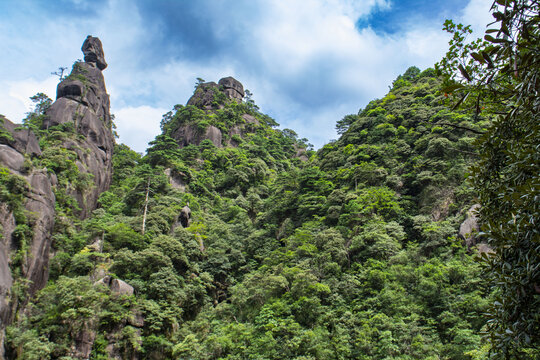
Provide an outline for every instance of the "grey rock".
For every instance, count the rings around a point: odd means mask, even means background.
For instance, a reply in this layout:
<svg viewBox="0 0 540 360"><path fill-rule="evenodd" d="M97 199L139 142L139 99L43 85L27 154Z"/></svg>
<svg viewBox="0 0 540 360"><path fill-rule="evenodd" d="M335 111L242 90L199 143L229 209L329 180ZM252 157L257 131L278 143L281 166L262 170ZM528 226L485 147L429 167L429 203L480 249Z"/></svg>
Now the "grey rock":
<svg viewBox="0 0 540 360"><path fill-rule="evenodd" d="M92 348L96 337L97 323L96 318L92 318L84 323L83 327L74 338L74 343L71 354L72 358L79 359L89 359Z"/></svg>
<svg viewBox="0 0 540 360"><path fill-rule="evenodd" d="M214 126L210 125L204 131L200 131L196 124L190 124L188 125L180 126L179 128L172 132L172 136L177 142L180 148L184 147L191 144L198 145L204 140L209 139L217 147L222 147L222 134L220 130Z"/></svg>
<svg viewBox="0 0 540 360"><path fill-rule="evenodd" d="M95 282L94 281L94 286L102 285L108 287L110 287L110 285L112 278L112 277L108 275L106 276L105 276L99 280Z"/></svg>
<svg viewBox="0 0 540 360"><path fill-rule="evenodd" d="M214 95L218 88L218 84L214 82L208 82L199 85L195 91L192 97L188 100L187 105L192 105L198 107L202 109L208 109L208 110L213 108L212 102L214 101Z"/></svg>
<svg viewBox="0 0 540 360"><path fill-rule="evenodd" d="M97 200L100 194L109 188L112 174L112 154L114 146L114 138L111 127L110 104L109 96L106 91L103 75L99 67L94 66L95 60L99 64L100 55L102 51L101 43L98 38L88 37L83 46L83 51L87 62L83 63L79 62L75 64L69 77L58 85L57 92L57 99L47 111L47 117L42 126L47 128L61 124L71 123L78 134L83 136L65 142L64 147L76 152L78 157L77 164L81 173L90 175L93 181L93 186L83 191L75 191L71 194L76 198L81 209L79 216L84 219L97 205ZM98 60L93 59L95 54ZM86 54L90 54L87 60Z"/></svg>
<svg viewBox="0 0 540 360"><path fill-rule="evenodd" d="M132 314L134 315L128 319L128 323L133 326L135 327L142 328L144 327L144 318L142 314L140 312L136 311Z"/></svg>
<svg viewBox="0 0 540 360"><path fill-rule="evenodd" d="M41 151L38 140L32 130L28 129L24 129L20 128L20 125L15 124L3 117L0 122L0 126L12 134L13 140L9 140L0 138L0 144L8 145L14 149L21 153L27 154L31 156L37 156L41 155Z"/></svg>
<svg viewBox="0 0 540 360"><path fill-rule="evenodd" d="M460 226L459 233L459 237L462 238L469 249L476 245L476 235L480 228L479 229L478 219L476 215L477 210L480 208L480 204L474 204L467 212L466 218Z"/></svg>
<svg viewBox="0 0 540 360"><path fill-rule="evenodd" d="M58 84L57 89L57 99L64 97L69 97L79 99L84 93L85 85L79 80L68 80L63 81Z"/></svg>
<svg viewBox="0 0 540 360"><path fill-rule="evenodd" d="M13 148L7 145L0 144L0 165L8 168L18 173L22 171L24 163L24 156Z"/></svg>
<svg viewBox="0 0 540 360"><path fill-rule="evenodd" d="M43 169L32 173L28 178L30 186L30 194L25 206L29 212L35 214L35 219L33 222L33 238L30 247L24 273L31 282L27 293L31 296L38 290L44 287L48 279L48 269L52 230L54 226L55 210L55 197L47 174Z"/></svg>
<svg viewBox="0 0 540 360"><path fill-rule="evenodd" d="M7 204L0 203L0 224L2 232L0 240L0 331L8 321L10 317L10 307L8 301L13 280L9 265L9 252L11 245L9 240L16 226L14 217L9 210ZM3 349L0 343L0 351Z"/></svg>
<svg viewBox="0 0 540 360"><path fill-rule="evenodd" d="M110 286L111 292L121 295L133 295L134 291L133 287L122 280L118 279L112 279L110 283Z"/></svg>
<svg viewBox="0 0 540 360"><path fill-rule="evenodd" d="M186 184L183 180L181 176L171 169L165 169L164 172L167 177L172 188L177 189L183 192L184 192L186 188Z"/></svg>
<svg viewBox="0 0 540 360"><path fill-rule="evenodd" d="M245 95L244 89L242 84L237 80L229 76L219 80L218 85L222 86L226 95L230 98L235 100L241 102Z"/></svg>
<svg viewBox="0 0 540 360"><path fill-rule="evenodd" d="M104 70L107 66L104 55L102 44L99 38L89 35L84 42L81 49L84 55L85 62L90 63L95 63L100 70Z"/></svg>
<svg viewBox="0 0 540 360"><path fill-rule="evenodd" d="M242 117L247 123L251 124L260 125L260 122L253 116L249 114L243 114Z"/></svg>
<svg viewBox="0 0 540 360"><path fill-rule="evenodd" d="M191 217L191 211L188 205L185 205L181 210L179 216L179 220L183 228L184 227L185 228L189 226L190 221Z"/></svg>

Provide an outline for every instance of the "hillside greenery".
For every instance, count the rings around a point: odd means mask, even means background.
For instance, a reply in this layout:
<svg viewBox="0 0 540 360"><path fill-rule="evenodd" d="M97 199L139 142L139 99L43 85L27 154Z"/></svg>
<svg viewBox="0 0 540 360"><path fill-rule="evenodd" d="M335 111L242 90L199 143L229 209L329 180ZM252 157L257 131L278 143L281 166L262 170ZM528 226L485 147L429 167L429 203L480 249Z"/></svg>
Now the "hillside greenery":
<svg viewBox="0 0 540 360"><path fill-rule="evenodd" d="M340 138L315 152L291 130L278 130L276 121L261 113L252 100L240 103L230 100L218 89L213 109L178 105L162 119L162 133L156 137L144 156L121 144L114 147L112 186L99 197L99 207L86 220L77 220L77 203L70 195L70 188L89 186L58 139L77 135L68 129L49 129L39 134L44 154L32 165L45 167L59 178L55 191L58 202L49 283L31 302L6 333L7 356L23 359L66 359L80 334L95 334L91 359L108 359L108 346L113 343L122 358L178 359L485 359L490 348L482 339L487 311L493 295L485 280L474 247L469 248L456 236L469 208L478 201L470 185L465 181L469 166L479 158L473 142L490 125L490 117L450 110L435 70L411 67L394 81L388 94L336 123ZM246 131L221 148L207 140L180 148L172 134L180 126L194 124L203 130L212 124L225 134L234 126L243 125ZM95 282L107 275L123 280L135 288L135 295L120 295ZM192 210L190 225L184 228L177 217L186 204ZM0 189L6 197L10 186L19 186L7 200L12 201L23 189L12 178ZM37 109L27 123L38 123L41 110ZM257 120L247 125L242 114L248 114Z"/></svg>

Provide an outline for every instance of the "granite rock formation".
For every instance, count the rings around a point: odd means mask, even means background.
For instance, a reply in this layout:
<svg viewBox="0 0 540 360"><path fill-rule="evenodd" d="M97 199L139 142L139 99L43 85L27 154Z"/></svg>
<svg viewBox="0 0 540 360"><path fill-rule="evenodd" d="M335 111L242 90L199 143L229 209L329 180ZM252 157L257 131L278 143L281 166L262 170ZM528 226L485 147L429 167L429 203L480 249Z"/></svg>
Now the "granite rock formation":
<svg viewBox="0 0 540 360"><path fill-rule="evenodd" d="M459 237L464 240L467 247L469 249L476 245L476 236L480 229L478 222L478 219L476 213L481 206L478 204L474 204L467 212L466 218L460 226L459 231Z"/></svg>
<svg viewBox="0 0 540 360"><path fill-rule="evenodd" d="M73 193L77 200L81 209L80 217L84 218L95 208L99 194L108 189L111 180L112 166L112 157L114 142L110 112L110 101L106 89L102 71L106 66L100 39L89 36L84 43L82 49L85 56L85 62L78 62L74 64L71 74L57 86L57 100L52 104L47 113L47 118L43 123L44 128L67 123L72 123L77 133L83 136L83 139L70 140L63 144L65 148L76 152L78 157L77 165L81 173L92 175L94 186L86 191Z"/></svg>
<svg viewBox="0 0 540 360"><path fill-rule="evenodd" d="M237 80L232 77L226 77L219 80L218 85L223 88L224 93L230 98L236 100L237 102L241 102L245 95L243 85Z"/></svg>
<svg viewBox="0 0 540 360"><path fill-rule="evenodd" d="M47 111L43 124L43 130L59 124L72 123L76 133L62 144L64 148L74 151L77 155L76 164L81 174L89 174L94 185L83 191L73 190L72 194L77 200L81 208L80 217L84 218L96 207L98 195L109 188L111 177L114 140L109 105L109 99L101 71L107 66L100 40L89 35L82 48L86 62L76 62L69 76L57 86L57 99ZM37 291L45 286L49 275L49 259L51 251L52 234L55 221L55 195L53 190L57 183L56 176L45 169L35 168L30 160L43 154L37 138L30 128L22 128L1 117L0 125L2 132L9 136L0 136L0 165L12 176L24 184L25 188L22 205L27 216L25 223L30 229L31 237L27 244L28 249L19 261L20 274L28 283L26 298L32 297ZM14 210L9 204L0 202L0 360L4 359L3 352L4 327L12 322L17 311L24 309L25 304L15 297L11 290L14 281L11 256L20 248L14 235L18 224ZM85 349L81 349L82 353L86 353ZM77 345L75 352L79 353Z"/></svg>

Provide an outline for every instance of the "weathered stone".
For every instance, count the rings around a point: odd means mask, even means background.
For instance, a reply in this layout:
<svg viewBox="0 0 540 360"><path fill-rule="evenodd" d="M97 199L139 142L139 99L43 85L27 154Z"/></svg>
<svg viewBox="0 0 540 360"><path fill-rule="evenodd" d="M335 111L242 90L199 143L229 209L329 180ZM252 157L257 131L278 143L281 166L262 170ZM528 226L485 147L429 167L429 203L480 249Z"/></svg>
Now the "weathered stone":
<svg viewBox="0 0 540 360"><path fill-rule="evenodd" d="M243 114L242 117L247 123L251 124L260 125L260 122L253 116L249 114Z"/></svg>
<svg viewBox="0 0 540 360"><path fill-rule="evenodd" d="M54 225L55 211L55 197L47 174L45 170L34 171L28 178L30 186L30 191L29 198L26 203L26 209L35 216L33 228L33 237L27 262L25 274L27 278L31 280L28 293L31 296L45 285L48 279L48 269L52 230Z"/></svg>
<svg viewBox="0 0 540 360"><path fill-rule="evenodd" d="M0 144L8 145L19 152L23 154L27 154L31 156L37 156L41 155L41 151L38 140L33 131L29 129L24 129L5 118L2 118L0 122L0 126L11 134L14 140L9 140L0 138Z"/></svg>
<svg viewBox="0 0 540 360"><path fill-rule="evenodd" d="M0 332L2 332L3 324L7 323L10 317L10 309L8 299L13 280L10 269L8 256L11 245L10 243L11 235L15 229L16 224L14 216L9 210L7 204L0 203L0 225L2 231L0 241ZM0 354L3 349L0 343Z"/></svg>
<svg viewBox="0 0 540 360"><path fill-rule="evenodd" d="M89 359L92 348L96 337L97 323L96 318L92 318L85 322L82 328L75 337L71 355L75 359Z"/></svg>
<svg viewBox="0 0 540 360"><path fill-rule="evenodd" d="M480 206L479 204L475 204L468 210L466 218L460 226L459 233L459 237L462 238L469 249L476 245L476 234L478 233L479 229L478 219L477 218L476 213Z"/></svg>
<svg viewBox="0 0 540 360"><path fill-rule="evenodd" d="M96 206L99 195L110 186L112 171L112 153L114 145L114 138L111 127L110 106L110 100L106 90L103 75L99 67L93 66L92 50L99 59L100 50L102 56L101 42L96 38L88 37L83 47L90 51L90 60L86 59L87 51L85 55L86 63L76 63L69 77L59 84L57 91L57 101L48 109L46 118L43 124L44 128L67 123L73 124L74 130L85 138L65 141L64 147L77 153L78 159L76 163L81 173L91 175L93 186L83 191L73 191L71 195L76 198L81 209L79 216L84 219Z"/></svg>
<svg viewBox="0 0 540 360"><path fill-rule="evenodd" d="M177 189L183 192L186 188L186 184L183 180L181 176L171 169L165 169L164 172L167 177L172 188Z"/></svg>
<svg viewBox="0 0 540 360"><path fill-rule="evenodd" d="M133 326L135 327L142 328L144 325L144 318L142 314L139 312L137 311L132 313L133 316L128 319L128 323Z"/></svg>
<svg viewBox="0 0 540 360"><path fill-rule="evenodd" d="M178 144L181 148L191 144L198 145L204 140L209 139L217 147L222 147L222 134L220 130L214 126L210 125L203 132L198 128L196 124L187 125L181 126L172 133L172 137L176 140Z"/></svg>
<svg viewBox="0 0 540 360"><path fill-rule="evenodd" d="M107 66L104 55L102 44L99 38L89 35L84 42L81 49L84 55L85 62L90 63L95 63L100 70L104 70Z"/></svg>
<svg viewBox="0 0 540 360"><path fill-rule="evenodd" d="M184 227L185 228L189 226L191 215L191 211L188 205L185 205L181 210L179 216L179 220L183 228Z"/></svg>
<svg viewBox="0 0 540 360"><path fill-rule="evenodd" d="M218 84L214 82L206 82L208 83L203 83L198 86L194 93L192 97L188 100L187 105L192 105L198 107L202 109L212 109L212 104L214 100L214 95L218 88Z"/></svg>
<svg viewBox="0 0 540 360"><path fill-rule="evenodd" d="M111 292L121 295L133 295L134 291L133 287L122 280L118 279L112 279L110 283L110 286Z"/></svg>
<svg viewBox="0 0 540 360"><path fill-rule="evenodd" d="M218 85L223 87L224 92L229 98L234 99L239 102L241 102L245 95L243 85L237 80L232 77L226 77L219 80Z"/></svg>
<svg viewBox="0 0 540 360"><path fill-rule="evenodd" d="M107 275L108 276L105 276L99 280L95 282L94 281L94 286L101 285L108 287L110 287L111 280L112 280L111 276Z"/></svg>
<svg viewBox="0 0 540 360"><path fill-rule="evenodd" d="M7 145L0 144L0 165L1 165L16 172L21 172L23 168L24 162L24 156L20 153L11 147Z"/></svg>
<svg viewBox="0 0 540 360"><path fill-rule="evenodd" d="M64 97L73 97L77 99L81 97L84 93L84 89L85 87L83 83L79 80L68 80L63 81L58 84L57 89L57 99Z"/></svg>

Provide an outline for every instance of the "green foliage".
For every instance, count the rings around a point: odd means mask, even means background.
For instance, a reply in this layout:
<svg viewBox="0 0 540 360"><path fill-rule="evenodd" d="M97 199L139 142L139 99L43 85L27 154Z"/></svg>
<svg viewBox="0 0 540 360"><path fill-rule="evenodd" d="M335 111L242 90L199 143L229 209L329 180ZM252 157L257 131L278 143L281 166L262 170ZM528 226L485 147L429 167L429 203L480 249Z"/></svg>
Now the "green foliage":
<svg viewBox="0 0 540 360"><path fill-rule="evenodd" d="M471 358L481 346L482 315L490 297L478 265L455 238L464 214L474 201L471 189L464 182L466 168L476 156L471 143L487 122L443 107L444 96L438 93L441 82L432 71L412 68L396 80L389 94L337 123L342 136L315 153L307 150L308 162L295 157L300 148L310 146L291 129L275 130L276 122L259 112L249 96L244 104L228 100L220 89L213 90L214 102L207 108L177 105L163 117L162 130L143 157L121 144L114 147L112 188L100 195L98 208L85 220L71 223L58 215L53 237L56 256L52 259L50 283L29 305L28 317L12 330L8 344L12 355L34 354L19 344L27 340L51 359L66 355L85 326L96 333L91 357L104 360L112 346L120 357L222 359L379 359ZM60 177L56 192L60 199L78 180L73 154L55 146L59 138L73 136L69 129L54 129L41 141L52 145L40 162ZM202 129L215 125L225 136L220 148L208 140L179 148L175 133L182 125ZM123 280L134 287L134 296L121 296L92 283L106 275ZM180 210L188 204L192 218L184 229L179 218ZM59 209L67 214L68 201ZM240 131L227 138L233 128Z"/></svg>
<svg viewBox="0 0 540 360"><path fill-rule="evenodd" d="M472 169L471 179L481 203L480 217L485 238L494 252L484 258L486 269L497 295L489 312L488 330L491 338L491 352L494 357L502 359L515 358L525 359L539 356L540 333L539 298L540 256L538 252L539 237L537 226L539 215L538 197L540 192L539 172L539 107L538 89L540 85L539 68L539 56L540 32L537 25L540 18L540 6L537 1L513 0L494 2L491 9L494 21L486 31L483 41L479 40L466 44L464 36L469 30L448 20L446 30L455 35L452 46L446 57L438 66L446 73L448 91L457 94L460 98L457 104L472 108L475 112L490 111L498 114L493 122L476 142L479 152L479 160Z"/></svg>

